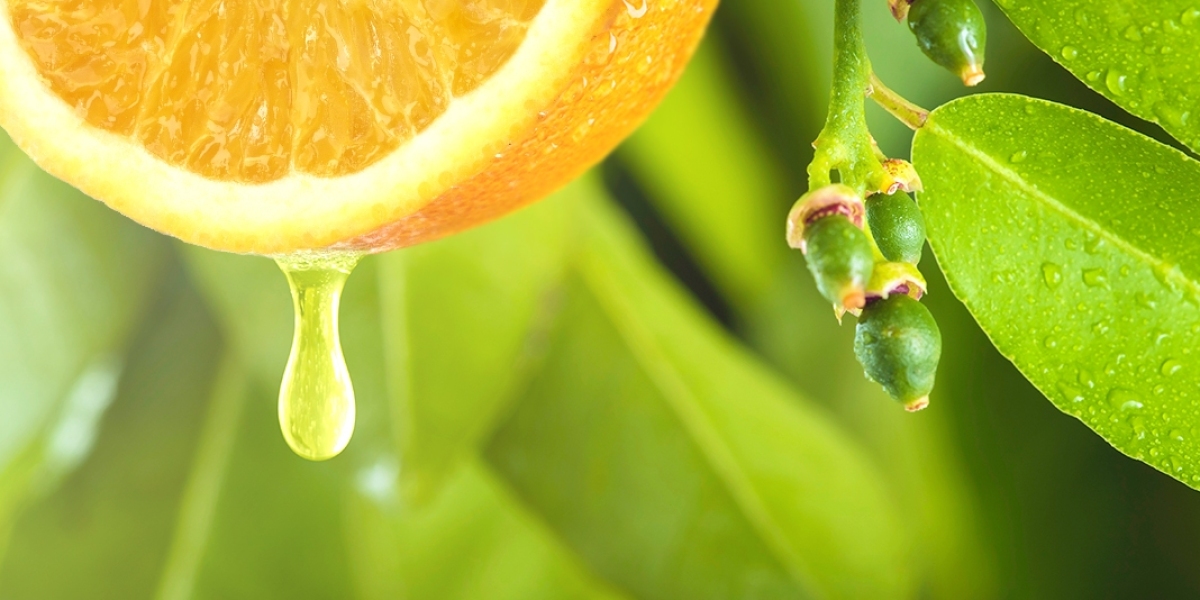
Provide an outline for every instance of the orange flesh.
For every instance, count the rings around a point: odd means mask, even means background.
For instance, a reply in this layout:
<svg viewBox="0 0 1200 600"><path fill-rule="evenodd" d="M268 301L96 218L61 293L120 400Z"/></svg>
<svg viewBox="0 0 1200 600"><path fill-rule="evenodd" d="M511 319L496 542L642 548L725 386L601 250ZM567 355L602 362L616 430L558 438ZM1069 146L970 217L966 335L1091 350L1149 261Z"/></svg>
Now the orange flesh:
<svg viewBox="0 0 1200 600"><path fill-rule="evenodd" d="M135 140L162 160L213 179L255 183L277 180L292 171L332 177L359 171L389 153L430 124L456 98L476 88L512 56L545 0L8 0L13 27L48 86L91 125Z"/></svg>

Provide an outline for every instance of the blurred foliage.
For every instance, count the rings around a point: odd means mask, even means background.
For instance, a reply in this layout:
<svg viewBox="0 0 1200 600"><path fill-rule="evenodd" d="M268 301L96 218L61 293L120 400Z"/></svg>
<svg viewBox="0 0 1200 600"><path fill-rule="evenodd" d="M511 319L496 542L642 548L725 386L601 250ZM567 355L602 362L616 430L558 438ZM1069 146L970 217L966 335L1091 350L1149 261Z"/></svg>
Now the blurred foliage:
<svg viewBox="0 0 1200 600"><path fill-rule="evenodd" d="M998 354L932 268L928 301L941 325L947 351L930 410L905 415L863 378L851 351L852 327L839 328L781 235L786 209L803 190L805 157L821 123L828 88L831 3L731 0L723 5L703 49L662 108L601 170L546 201L486 227L426 246L366 259L351 277L342 306L343 343L360 402L357 435L342 457L315 465L291 455L279 434L274 403L290 340L290 303L283 277L268 259L223 255L167 242L41 173L5 140L0 151L0 378L0 598L863 598L1184 598L1200 594L1200 498L1183 486L1119 454L1073 419L1058 412ZM1117 110L1031 46L992 9L987 89L1029 93L1089 109L1162 138L1160 131ZM897 91L930 108L963 93L956 79L925 60L881 0L867 0L868 37L876 69ZM872 108L872 128L885 152L904 157L910 132Z"/></svg>

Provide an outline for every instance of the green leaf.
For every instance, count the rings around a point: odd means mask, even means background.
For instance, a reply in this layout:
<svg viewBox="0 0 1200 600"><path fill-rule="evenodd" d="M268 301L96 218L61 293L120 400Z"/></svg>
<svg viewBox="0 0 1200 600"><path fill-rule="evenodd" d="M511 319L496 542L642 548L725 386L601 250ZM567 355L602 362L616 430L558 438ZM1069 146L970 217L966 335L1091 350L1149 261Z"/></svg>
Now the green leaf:
<svg viewBox="0 0 1200 600"><path fill-rule="evenodd" d="M1003 355L1063 411L1077 417L1120 450L1194 487L1200 487L1200 357L1192 343L1200 327L1200 251L1196 242L1200 208L1192 199L1200 185L1200 164L1177 151L1083 111L1020 96L984 95L960 99L936 110L914 140L914 159L927 188L919 198L927 219L930 242L955 294L964 302Z"/></svg>
<svg viewBox="0 0 1200 600"><path fill-rule="evenodd" d="M561 200L549 200L497 222L444 240L363 260L349 279L341 309L343 338L348 365L359 399L379 405L378 419L394 421L401 441L406 494L419 501L427 500L490 430L497 414L503 410L522 366L538 348L530 342L553 306L553 292L563 275L571 238L570 208ZM278 385L286 362L292 327L290 298L284 278L274 264L265 258L227 255L189 247L189 264L242 355L249 360L256 378L265 385ZM376 420L360 414L359 427L369 426ZM371 342L355 343L354 337L375 337Z"/></svg>
<svg viewBox="0 0 1200 600"><path fill-rule="evenodd" d="M452 600L616 599L622 597L587 572L536 518L522 510L487 466L473 459L451 475L436 502L421 511L405 510L389 480L389 463L382 463L358 477L355 492L347 507L350 562L362 598Z"/></svg>
<svg viewBox="0 0 1200 600"><path fill-rule="evenodd" d="M130 353L114 402L99 424L94 449L54 492L28 507L15 523L9 546L0 569L0 596L8 598L153 598L175 522L175 507L182 494L205 403L218 349L218 341L197 296L176 291L164 306L150 315L145 329Z"/></svg>
<svg viewBox="0 0 1200 600"><path fill-rule="evenodd" d="M577 274L571 280L541 368L532 376L523 395L487 449L487 458L525 500L595 572L638 598L904 597L908 583L906 544L898 515L880 484L878 473L824 415L802 402L725 337L650 261L621 220L581 183L575 186L589 225Z"/></svg>
<svg viewBox="0 0 1200 600"><path fill-rule="evenodd" d="M557 309L556 293L567 267L574 230L568 198L557 196L489 225L443 240L378 257L379 307L388 384L402 443L407 492L419 501L435 491L461 460L472 455L480 440L487 437L512 396L523 369L542 350L538 338Z"/></svg>
<svg viewBox="0 0 1200 600"><path fill-rule="evenodd" d="M1086 84L1134 115L1161 125L1169 133L1194 150L1200 151L1200 63L1195 58L1200 55L1200 5L1191 0L998 0L998 4L1023 33L1035 44Z"/></svg>
<svg viewBox="0 0 1200 600"><path fill-rule="evenodd" d="M94 427L112 399L121 369L122 350L153 290L152 280L161 267L164 244L155 234L136 225L38 169L0 131L0 254L5 258L0 263L0 549L11 516L27 493L50 490L56 481L86 456Z"/></svg>
<svg viewBox="0 0 1200 600"><path fill-rule="evenodd" d="M385 419L374 419L383 394L371 394L363 407L367 421L349 450L335 461L313 464L296 457L285 447L275 422L274 389L248 383L234 353L221 360L215 330L194 291L175 286L170 300L148 319L145 331L130 353L116 400L104 418L94 450L57 491L29 507L17 523L10 552L0 567L0 596L40 598L273 598L277 597L394 598L389 590L402 590L405 598L439 600L453 598L613 598L495 484L493 477L475 467L452 474L448 490L425 510L410 510L397 502L397 462ZM348 321L347 351L380 355L380 339L366 334L370 312ZM378 361L358 373L366 381L382 381ZM349 311L366 308L353 304L365 298L377 306L375 294L350 295ZM248 297L244 308L253 312L261 298Z"/></svg>
<svg viewBox="0 0 1200 600"><path fill-rule="evenodd" d="M708 38L700 47L682 77L650 119L622 145L619 154L667 220L714 279L721 291L739 305L749 304L771 285L775 269L785 260L788 250L781 233L789 193L777 162L757 134L745 110L736 97L728 69L717 50L715 38Z"/></svg>

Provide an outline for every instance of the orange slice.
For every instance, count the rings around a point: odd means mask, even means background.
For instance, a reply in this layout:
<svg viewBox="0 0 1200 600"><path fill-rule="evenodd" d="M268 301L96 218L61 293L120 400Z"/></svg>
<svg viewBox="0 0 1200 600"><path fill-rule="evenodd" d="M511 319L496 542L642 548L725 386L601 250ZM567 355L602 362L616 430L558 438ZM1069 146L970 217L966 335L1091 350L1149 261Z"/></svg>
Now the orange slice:
<svg viewBox="0 0 1200 600"><path fill-rule="evenodd" d="M8 0L0 5L0 125L43 168L145 225L193 243L221 250L277 255L306 250L381 251L433 239L491 219L547 194L599 160L643 119L677 77L698 42L717 0Z"/></svg>

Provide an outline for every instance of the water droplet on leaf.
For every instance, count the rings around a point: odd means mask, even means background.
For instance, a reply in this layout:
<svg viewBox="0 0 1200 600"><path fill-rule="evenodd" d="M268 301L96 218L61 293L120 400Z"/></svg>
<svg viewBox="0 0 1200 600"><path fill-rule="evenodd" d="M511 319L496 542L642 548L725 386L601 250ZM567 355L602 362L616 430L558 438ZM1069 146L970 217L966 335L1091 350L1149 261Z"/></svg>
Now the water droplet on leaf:
<svg viewBox="0 0 1200 600"><path fill-rule="evenodd" d="M1128 76L1114 69L1108 72L1105 78L1105 83L1110 92L1117 95L1122 95L1126 93L1128 89Z"/></svg>
<svg viewBox="0 0 1200 600"><path fill-rule="evenodd" d="M1106 272L1103 269L1097 268L1083 270L1083 282L1090 287L1108 287L1108 280Z"/></svg>
<svg viewBox="0 0 1200 600"><path fill-rule="evenodd" d="M1063 279L1063 275L1062 268L1057 264L1050 262L1045 262L1042 266L1043 279L1048 288L1054 289L1058 287L1061 283Z"/></svg>

